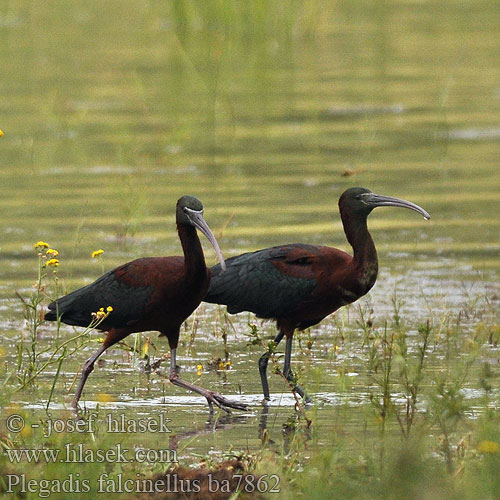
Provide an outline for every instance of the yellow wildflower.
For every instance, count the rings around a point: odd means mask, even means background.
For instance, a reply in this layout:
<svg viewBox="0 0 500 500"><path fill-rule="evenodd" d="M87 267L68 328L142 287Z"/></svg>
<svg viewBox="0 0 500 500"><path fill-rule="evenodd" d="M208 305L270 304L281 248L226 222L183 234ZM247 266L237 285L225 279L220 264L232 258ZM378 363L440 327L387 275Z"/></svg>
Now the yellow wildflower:
<svg viewBox="0 0 500 500"><path fill-rule="evenodd" d="M24 438L29 438L33 433L31 426L27 425L26 424L20 432L20 435Z"/></svg>
<svg viewBox="0 0 500 500"><path fill-rule="evenodd" d="M229 360L227 361L226 362L226 367L228 370L231 366L231 361Z"/></svg>
<svg viewBox="0 0 500 500"><path fill-rule="evenodd" d="M224 363L221 359L218 363L218 370L223 370L225 365L224 364Z"/></svg>
<svg viewBox="0 0 500 500"><path fill-rule="evenodd" d="M487 453L491 454L496 453L499 451L499 444L494 441L484 440L480 442L479 442L477 446L477 450L481 453Z"/></svg>
<svg viewBox="0 0 500 500"><path fill-rule="evenodd" d="M101 249L97 250L93 252L92 253L91 257L94 258L95 258L103 254L105 252Z"/></svg>
<svg viewBox="0 0 500 500"><path fill-rule="evenodd" d="M102 319L104 318L109 314L104 311L104 307L101 307L98 312L92 313L92 316L96 319Z"/></svg>
<svg viewBox="0 0 500 500"><path fill-rule="evenodd" d="M49 248L49 245L46 243L42 241L38 241L38 242L34 244L34 248Z"/></svg>
<svg viewBox="0 0 500 500"><path fill-rule="evenodd" d="M46 254L52 256L52 257L56 257L60 254L59 253L57 250L49 248L46 252Z"/></svg>
<svg viewBox="0 0 500 500"><path fill-rule="evenodd" d="M196 368L197 368L197 371L201 372L203 370L203 366L202 364L198 364Z"/></svg>
<svg viewBox="0 0 500 500"><path fill-rule="evenodd" d="M143 357L147 357L149 349L150 343L150 337L147 337L145 342L142 347L141 352Z"/></svg>
<svg viewBox="0 0 500 500"><path fill-rule="evenodd" d="M0 129L0 137L4 135L3 131Z"/></svg>
<svg viewBox="0 0 500 500"><path fill-rule="evenodd" d="M48 266L57 267L59 264L59 260L55 258L52 258L46 262L46 266Z"/></svg>
<svg viewBox="0 0 500 500"><path fill-rule="evenodd" d="M96 396L96 400L99 402L103 403L107 403L113 401L113 400L112 396L106 393L98 393Z"/></svg>
<svg viewBox="0 0 500 500"><path fill-rule="evenodd" d="M106 309L107 312L110 313L113 311L113 307L112 306L108 306Z"/></svg>

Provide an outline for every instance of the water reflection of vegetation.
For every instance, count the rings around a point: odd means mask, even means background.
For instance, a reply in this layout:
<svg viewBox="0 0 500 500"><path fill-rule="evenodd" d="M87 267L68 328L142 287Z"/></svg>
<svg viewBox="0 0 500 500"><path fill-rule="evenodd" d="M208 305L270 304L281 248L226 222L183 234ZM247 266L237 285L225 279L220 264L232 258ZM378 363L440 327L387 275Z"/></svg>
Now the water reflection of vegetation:
<svg viewBox="0 0 500 500"><path fill-rule="evenodd" d="M307 331L299 336L300 383L317 395L315 407L295 412L290 406L277 411L272 407L265 407L251 415L218 419L212 415L206 424L187 423L178 414L172 424L171 449L210 468L231 459L243 464L242 470L259 478L265 474L277 474L280 482L280 498L329 498L334 491L337 498L358 498L387 498L397 494L406 498L421 498L422 491L437 491L441 498L474 498L478 488L487 498L499 486L490 472L497 465L499 453L499 425L494 409L499 388L492 366L500 335L495 312L491 307L495 297L468 297L458 312L445 311L419 324L405 314L401 297L393 296L391 316L385 319L377 318L369 306L350 306L350 320L344 314L337 319L334 338L321 340ZM187 341L192 342L192 331L214 329L214 335L223 336L224 359L231 358L236 366L247 356L227 340L229 332L238 331L243 327L215 308L212 313L199 314L186 325ZM117 439L102 428L90 435L56 434L44 444L56 449L82 444L89 449L115 449ZM32 397L45 399L50 391L57 408L62 396L58 375L65 370L59 362L54 380L42 373L50 364L37 359L42 367L30 377ZM242 427L247 435L247 450L221 449L216 456L192 453L205 439L216 439L219 433L231 442L232 436L241 435ZM40 435L29 424L24 432L4 434L4 449L40 448ZM129 479L139 473L148 476L166 471L166 463L122 465L121 472ZM124 412L105 408L116 397L98 391L95 395L99 405L94 411L103 418L110 412L118 417ZM260 354L266 337L256 324L249 323L249 348ZM14 411L22 415L27 424L46 418L38 412L10 404L4 411L6 417ZM107 468L95 461L85 465L85 477L94 483ZM39 463L32 477L60 478L60 469ZM7 372L2 397L7 399L23 380ZM150 337L140 336L135 340L134 352L151 354ZM20 474L20 467L3 455L4 470L9 474ZM159 436L153 433L140 436L141 445L153 447ZM323 399L323 387L335 394L340 403L332 406ZM47 264L46 249L38 247L41 277ZM118 436L122 446L132 448L137 435ZM69 474L81 473L80 465L70 463L65 471ZM68 418L71 413L53 409L52 417ZM351 403L355 394L362 395L362 401L352 408ZM148 360L150 378L162 377L161 372L155 373ZM35 292L50 292L41 280ZM148 381L150 397L160 390ZM56 340L56 352L69 341ZM228 369L217 364L215 369L226 374ZM253 386L251 381L242 388L243 394ZM23 350L29 363L32 351ZM204 364L210 367L211 359L203 359ZM287 381L282 390L291 390ZM252 362L251 374L257 370ZM36 309L41 302L35 297ZM353 382L352 373L360 379ZM279 355L274 348L271 356Z"/></svg>
<svg viewBox="0 0 500 500"><path fill-rule="evenodd" d="M179 252L173 221L164 214L169 201L189 192L203 196L221 233L223 250L230 255L290 241L343 245L343 234L331 220L338 195L348 186L362 185L424 204L436 216L423 235L418 224L383 213L370 223L385 270L367 308L351 308L298 338L297 375L317 399L316 406L307 413L311 426L295 411L282 377L269 377L279 397L270 408L234 422L209 423L202 402L185 400L162 379L163 346L147 333L108 355L92 382L99 414L156 415L167 408L182 463L220 460L231 445L258 458L250 461L255 472L280 474L281 498L497 498L499 489L498 351L498 207L498 9L495 2L404 2L260 0L248 2L155 1L113 2L58 0L42 4L23 0L0 3L0 32L5 43L0 61L2 124L0 187L2 273L0 277L2 420L16 411L28 422L22 434L0 434L1 447L62 448L68 443L96 448L159 446L157 434L113 436L101 430L93 435L57 434L46 440L30 424L39 424L52 389L52 416L70 416L62 409L75 375L88 352L77 350L71 358L39 370L73 332L64 328L57 334L42 323L33 337L24 327L22 307L13 290L28 298L36 272L31 242L43 237L56 244L61 254L60 285L69 291L97 277L101 270L89 253L104 247L106 270L133 257ZM265 341L272 338L273 328L244 315L227 322L223 311L202 306L186 324L182 337L190 354L181 360L187 377L204 377L209 385L259 401L256 362L262 347L245 347L249 321L256 324ZM93 481L105 470L150 474L164 470L163 464L94 464L64 464L64 473L81 473ZM29 470L34 478L61 477L61 464L38 464ZM399 311L398 327L388 298L394 287L407 302ZM2 473L27 471L26 464L12 464L1 454ZM25 375L17 372L20 332L25 331L23 352ZM36 374L34 382L12 396L12 391ZM219 360L231 360L231 369L218 370ZM35 362L28 377L34 337Z"/></svg>

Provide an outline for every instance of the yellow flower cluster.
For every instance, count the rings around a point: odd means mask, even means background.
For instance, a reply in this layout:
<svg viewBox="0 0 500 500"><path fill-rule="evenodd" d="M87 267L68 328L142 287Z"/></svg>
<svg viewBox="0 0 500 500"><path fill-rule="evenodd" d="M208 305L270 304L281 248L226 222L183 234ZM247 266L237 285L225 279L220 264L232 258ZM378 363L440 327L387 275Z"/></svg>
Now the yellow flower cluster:
<svg viewBox="0 0 500 500"><path fill-rule="evenodd" d="M477 450L481 453L485 453L490 454L497 453L499 450L499 444L494 441L484 440L480 442L479 442L477 446Z"/></svg>
<svg viewBox="0 0 500 500"><path fill-rule="evenodd" d="M231 365L231 361L229 360L228 359L225 363L223 360L220 360L218 364L218 370L222 370L226 369L226 370L230 369Z"/></svg>
<svg viewBox="0 0 500 500"><path fill-rule="evenodd" d="M105 252L101 249L97 250L93 252L92 253L91 257L94 258L95 258L103 254Z"/></svg>
<svg viewBox="0 0 500 500"><path fill-rule="evenodd" d="M4 135L3 131L0 129L0 137Z"/></svg>
<svg viewBox="0 0 500 500"><path fill-rule="evenodd" d="M45 267L57 267L59 264L59 260L56 258L59 256L59 252L56 249L50 248L49 244L43 241L39 241L34 244L34 248L37 250L39 256L45 258L49 258L45 263ZM46 248L45 255L43 255L43 252Z"/></svg>
<svg viewBox="0 0 500 500"><path fill-rule="evenodd" d="M105 312L104 307L101 307L99 311L91 313L94 318L95 319L103 319L107 317L113 310L113 308L112 306L108 306Z"/></svg>
<svg viewBox="0 0 500 500"><path fill-rule="evenodd" d="M203 365L202 364L198 364L196 368L197 368L197 375L200 376L202 375L203 367Z"/></svg>

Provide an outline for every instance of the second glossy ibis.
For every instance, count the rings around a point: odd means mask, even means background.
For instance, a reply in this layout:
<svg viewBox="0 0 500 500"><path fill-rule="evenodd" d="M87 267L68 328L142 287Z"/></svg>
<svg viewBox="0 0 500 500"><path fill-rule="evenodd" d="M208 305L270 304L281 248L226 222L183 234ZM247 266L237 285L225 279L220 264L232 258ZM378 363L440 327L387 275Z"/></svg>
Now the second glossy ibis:
<svg viewBox="0 0 500 500"><path fill-rule="evenodd" d="M210 279L210 271L206 266L203 251L196 229L200 230L212 244L220 261L221 271L225 268L224 260L216 240L204 218L202 204L195 196L184 196L178 200L176 210L176 224L184 256L140 258L120 266L106 273L94 282L52 302L44 319L51 321L61 320L65 324L87 327L99 309L111 306L112 312L96 327L107 333L102 346L85 362L72 404L76 409L86 381L100 355L107 349L132 333L152 330L160 332L160 336L167 337L171 351L169 379L174 384L198 393L206 398L211 410L214 404L225 410L232 408L244 410L247 406L229 400L221 395L181 380L177 374L176 355L181 324L197 308L207 291Z"/></svg>
<svg viewBox="0 0 500 500"><path fill-rule="evenodd" d="M208 292L203 301L226 305L229 313L249 311L262 318L275 320L279 331L274 340L277 345L286 335L286 343L283 373L291 383L294 378L290 368L293 336L295 329L302 330L318 323L342 306L356 301L372 288L377 278L378 264L376 248L367 227L367 217L374 208L384 206L402 207L416 211L427 219L431 218L424 209L411 202L396 198L374 194L368 189L357 187L346 190L339 199L340 214L347 239L353 249L353 255L332 247L303 244L287 244L240 255L226 260L227 271L223 272L220 265L212 266L212 278ZM266 372L270 354L266 352L259 358L259 368L265 401L270 399ZM304 391L297 385L295 390L304 398Z"/></svg>

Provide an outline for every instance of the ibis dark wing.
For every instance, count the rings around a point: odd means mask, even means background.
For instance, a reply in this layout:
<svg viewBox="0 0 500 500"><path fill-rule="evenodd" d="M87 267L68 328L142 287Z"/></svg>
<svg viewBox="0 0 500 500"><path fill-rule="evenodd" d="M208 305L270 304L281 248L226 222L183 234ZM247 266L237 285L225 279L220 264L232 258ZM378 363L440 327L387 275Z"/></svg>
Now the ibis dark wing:
<svg viewBox="0 0 500 500"><path fill-rule="evenodd" d="M109 315L100 325L101 329L116 328L131 325L145 318L147 306L153 292L153 286L142 286L122 277L127 274L127 266L133 263L128 263L106 273L94 282L56 300L48 305L49 311L45 316L45 320L56 321L58 315L65 324L87 327L93 318L92 313L111 306L113 310Z"/></svg>
<svg viewBox="0 0 500 500"><path fill-rule="evenodd" d="M243 254L226 260L227 270L223 272L219 264L211 268L212 275L209 290L203 301L227 305L229 313L235 313L243 311L250 311L263 318L273 318L286 317L297 305L310 302L312 293L317 285L317 281L313 274L307 270L311 260L316 258L318 251L316 246L295 244L269 248L255 252Z"/></svg>

